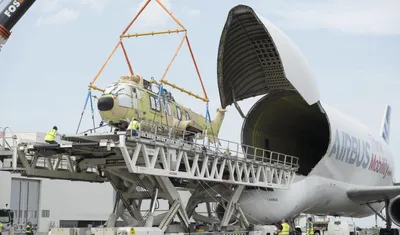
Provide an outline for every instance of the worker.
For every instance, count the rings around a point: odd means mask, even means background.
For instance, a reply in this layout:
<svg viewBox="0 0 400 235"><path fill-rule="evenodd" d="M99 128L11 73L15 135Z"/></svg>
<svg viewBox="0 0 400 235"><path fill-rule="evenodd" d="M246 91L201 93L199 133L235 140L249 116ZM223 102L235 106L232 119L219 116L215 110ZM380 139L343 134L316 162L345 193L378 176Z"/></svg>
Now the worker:
<svg viewBox="0 0 400 235"><path fill-rule="evenodd" d="M0 235L2 234L3 226L3 225L0 221Z"/></svg>
<svg viewBox="0 0 400 235"><path fill-rule="evenodd" d="M57 126L54 126L51 130L50 129L45 137L45 142L51 144L58 144L55 140L57 133L58 129Z"/></svg>
<svg viewBox="0 0 400 235"><path fill-rule="evenodd" d="M133 119L130 123L127 129L128 133L130 133L131 136L136 136L138 135L139 127L140 129L140 124L137 119L138 118L133 118Z"/></svg>
<svg viewBox="0 0 400 235"><path fill-rule="evenodd" d="M280 223L276 223L275 225L276 229L274 229L278 232L280 232L282 229L282 225ZM277 235L277 233L273 233L276 235Z"/></svg>
<svg viewBox="0 0 400 235"><path fill-rule="evenodd" d="M314 233L314 229L312 219L313 218L309 217L307 223L306 231L306 235L313 235Z"/></svg>
<svg viewBox="0 0 400 235"><path fill-rule="evenodd" d="M287 218L283 218L282 221L282 230L281 228L278 234L279 235L289 235L290 227L288 223L288 219Z"/></svg>
<svg viewBox="0 0 400 235"><path fill-rule="evenodd" d="M33 235L32 227L31 222L28 222L27 226L26 227L26 233L25 231L26 235Z"/></svg>

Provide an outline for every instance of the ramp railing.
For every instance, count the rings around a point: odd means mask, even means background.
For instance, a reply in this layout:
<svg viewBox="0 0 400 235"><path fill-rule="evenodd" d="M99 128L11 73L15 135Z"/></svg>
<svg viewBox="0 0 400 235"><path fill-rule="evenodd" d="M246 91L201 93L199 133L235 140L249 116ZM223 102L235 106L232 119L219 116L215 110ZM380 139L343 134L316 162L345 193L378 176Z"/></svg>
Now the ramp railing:
<svg viewBox="0 0 400 235"><path fill-rule="evenodd" d="M206 150L220 153L231 157L244 158L260 162L277 165L281 167L298 168L299 166L299 161L298 157L261 148L218 138L209 138L203 133L195 133L186 130L147 121L141 121L139 132L139 137L151 138L155 140L174 141L175 143L179 142L188 147Z"/></svg>

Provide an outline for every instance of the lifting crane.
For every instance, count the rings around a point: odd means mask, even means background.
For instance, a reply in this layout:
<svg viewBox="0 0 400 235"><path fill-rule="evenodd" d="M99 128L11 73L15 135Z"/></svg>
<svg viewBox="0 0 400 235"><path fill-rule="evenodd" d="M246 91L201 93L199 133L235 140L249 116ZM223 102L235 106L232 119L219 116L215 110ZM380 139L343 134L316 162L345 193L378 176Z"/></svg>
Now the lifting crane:
<svg viewBox="0 0 400 235"><path fill-rule="evenodd" d="M36 0L11 0L1 12L0 15L0 51L9 38L11 34L12 29L21 18L33 4Z"/></svg>

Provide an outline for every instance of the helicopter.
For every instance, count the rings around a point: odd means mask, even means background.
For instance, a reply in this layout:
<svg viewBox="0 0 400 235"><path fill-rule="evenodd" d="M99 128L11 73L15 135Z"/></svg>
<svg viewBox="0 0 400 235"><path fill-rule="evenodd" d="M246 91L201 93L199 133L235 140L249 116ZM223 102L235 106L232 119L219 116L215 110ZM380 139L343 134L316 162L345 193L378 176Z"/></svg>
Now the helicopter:
<svg viewBox="0 0 400 235"><path fill-rule="evenodd" d="M187 139L193 139L194 135L198 134L198 139L203 139L206 135L211 142L215 142L224 119L226 110L218 107L215 117L211 121L199 114L184 106L177 103L171 93L167 89L163 88L164 98L164 102L160 102L158 97L159 93L154 91L154 83L159 90L160 87L154 79L148 81L138 74L129 76L122 76L118 81L111 84L104 90L102 95L98 98L97 107L102 120L110 126L120 130L125 130L131 121L135 118L139 121L145 121L173 128L180 131L174 133L174 135L180 135L187 133ZM169 131L165 129L160 131L166 134Z"/></svg>

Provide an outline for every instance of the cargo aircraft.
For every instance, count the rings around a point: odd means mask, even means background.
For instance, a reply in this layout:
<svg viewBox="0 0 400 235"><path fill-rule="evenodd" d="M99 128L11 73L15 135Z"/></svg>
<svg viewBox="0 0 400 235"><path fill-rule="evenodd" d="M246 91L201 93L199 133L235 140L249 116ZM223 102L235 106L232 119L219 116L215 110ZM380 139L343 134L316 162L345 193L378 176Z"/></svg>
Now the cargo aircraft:
<svg viewBox="0 0 400 235"><path fill-rule="evenodd" d="M149 121L144 123L142 128L149 127L150 123L155 123L170 127L174 127L174 130L181 130L171 134L178 136L185 135L186 140L193 140L195 134L198 134L198 140L207 136L211 142L215 142L224 118L226 110L219 108L213 120L208 120L204 117L177 103L171 93L165 88L162 89L162 98L159 94L160 86L153 80L148 81L138 74L130 76L122 76L119 81L113 83L106 88L97 102L97 106L102 120L109 125L118 129L123 129L127 128L129 122L136 118L140 121L145 120ZM158 130L167 134L168 128Z"/></svg>
<svg viewBox="0 0 400 235"><path fill-rule="evenodd" d="M241 136L241 143L299 157L300 168L296 179L289 189L264 189L248 187L239 200L240 207L247 215L248 222L273 224L285 217L291 220L295 218L301 213L362 218L376 214L386 220L387 227L382 231L398 234L391 227L392 222L400 226L400 188L393 183L394 160L389 148L391 107L387 106L383 114L382 125L379 136L362 124L320 101L320 95L316 80L309 64L289 38L275 26L248 6L238 5L230 10L220 39L217 70L219 90L222 108L232 104L242 113L237 101L256 96L263 95L244 116ZM387 215L382 216L380 212L385 206Z"/></svg>

